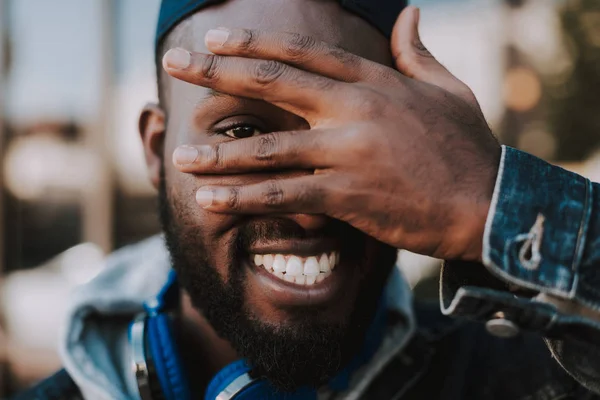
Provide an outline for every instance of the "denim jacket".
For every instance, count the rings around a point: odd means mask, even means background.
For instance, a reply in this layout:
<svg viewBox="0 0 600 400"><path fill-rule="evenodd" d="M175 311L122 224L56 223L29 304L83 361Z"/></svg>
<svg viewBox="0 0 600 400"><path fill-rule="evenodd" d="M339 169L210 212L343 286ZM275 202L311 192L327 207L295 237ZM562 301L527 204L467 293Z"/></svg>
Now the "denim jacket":
<svg viewBox="0 0 600 400"><path fill-rule="evenodd" d="M482 257L483 265L447 261L442 269L441 288L441 306L443 313L456 317L466 317L486 322L491 332L495 331L501 335L522 330L536 333L544 337L547 346L558 363L581 384L596 393L600 393L600 185L583 177L547 163L533 156L509 147L503 147L501 161L491 206L486 225Z"/></svg>
<svg viewBox="0 0 600 400"><path fill-rule="evenodd" d="M410 296L403 296L400 289L390 293L398 305L390 314L388 330L392 333L381 346L379 359L375 358L362 373L360 381L345 394L331 397L335 399L545 400L600 399L600 273L594 270L600 268L600 187L586 179L512 148L503 147L501 162L485 232L482 264L453 261L444 262L440 282L440 307L417 303L411 306ZM148 283L157 284L168 268L166 252L156 239L134 249L123 249L112 259L110 268L87 287L82 288L80 304L72 310L75 328L68 333L62 352L68 374L61 372L24 394L19 399L80 399L77 388L110 387L111 382L100 380L99 375L108 376L97 361L106 358L96 345L82 345L82 337L91 315L136 310L141 293L149 292ZM127 341L121 335L110 333L106 348L120 355L126 353ZM112 383L126 380L126 365L113 371ZM395 329L394 320L402 328L408 319L416 329ZM111 288L112 293L93 293L95 288ZM93 329L91 339L100 340L99 330ZM123 389L123 394L112 398L133 398ZM148 281L151 271L156 276Z"/></svg>

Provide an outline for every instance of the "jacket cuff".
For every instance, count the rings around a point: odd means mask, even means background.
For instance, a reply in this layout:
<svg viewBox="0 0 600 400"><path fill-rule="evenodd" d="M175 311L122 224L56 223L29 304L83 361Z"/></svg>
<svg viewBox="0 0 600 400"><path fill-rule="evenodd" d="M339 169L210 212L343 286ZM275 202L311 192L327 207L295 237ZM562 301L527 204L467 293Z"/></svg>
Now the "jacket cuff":
<svg viewBox="0 0 600 400"><path fill-rule="evenodd" d="M484 234L482 259L489 272L507 283L526 289L593 304L598 308L600 297L593 299L579 298L577 289L579 276L592 209L593 185L588 179L547 163L531 155L503 145L500 167Z"/></svg>
<svg viewBox="0 0 600 400"><path fill-rule="evenodd" d="M521 330L533 332L540 334L547 338L569 338L588 343L598 344L598 332L600 332L600 322L576 314L564 313L554 305L539 301L534 297L534 293L521 293L517 294L511 291L512 287L502 280L498 279L488 272L481 264L469 262L453 261L445 261L442 267L440 281L440 304L442 313L454 317L460 317L485 322L490 333L499 336L509 336L518 334ZM504 330L497 331L498 322L504 323ZM507 331L506 327L510 327L513 331Z"/></svg>

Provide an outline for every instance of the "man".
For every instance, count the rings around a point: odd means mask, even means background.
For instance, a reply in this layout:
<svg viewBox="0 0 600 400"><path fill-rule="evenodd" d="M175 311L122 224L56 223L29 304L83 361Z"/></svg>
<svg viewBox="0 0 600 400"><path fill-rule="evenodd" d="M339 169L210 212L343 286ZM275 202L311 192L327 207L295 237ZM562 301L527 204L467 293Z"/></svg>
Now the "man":
<svg viewBox="0 0 600 400"><path fill-rule="evenodd" d="M146 107L139 122L150 176L159 193L165 238L174 275L157 238L113 255L108 270L77 294L70 324L61 348L66 370L32 390L35 396L53 391L92 399L166 398L247 399L593 399L600 392L599 311L600 276L597 272L598 189L588 181L512 149L501 148L492 135L470 90L433 59L417 38L418 10L406 7L392 31L392 21L403 6L392 1L238 0L198 2L163 1L156 53L164 68L159 74L160 105ZM487 326L444 317L434 308L411 303L409 291L394 266L397 247L449 260L440 278L443 313L487 321Z"/></svg>

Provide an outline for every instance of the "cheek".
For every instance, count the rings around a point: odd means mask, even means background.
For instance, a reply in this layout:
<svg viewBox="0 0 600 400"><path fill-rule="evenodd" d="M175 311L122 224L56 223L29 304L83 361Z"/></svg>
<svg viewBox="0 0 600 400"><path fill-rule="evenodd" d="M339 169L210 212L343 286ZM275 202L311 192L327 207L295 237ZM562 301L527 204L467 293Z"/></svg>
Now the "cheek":
<svg viewBox="0 0 600 400"><path fill-rule="evenodd" d="M172 171L165 171L167 198L170 206L173 223L177 226L178 239L187 250L187 254L191 255L199 251L204 252L200 258L207 258L210 267L215 269L225 283L228 279L230 266L234 264L233 258L239 217L222 214L212 213L204 210L195 202L195 192L202 185L203 181L193 175Z"/></svg>

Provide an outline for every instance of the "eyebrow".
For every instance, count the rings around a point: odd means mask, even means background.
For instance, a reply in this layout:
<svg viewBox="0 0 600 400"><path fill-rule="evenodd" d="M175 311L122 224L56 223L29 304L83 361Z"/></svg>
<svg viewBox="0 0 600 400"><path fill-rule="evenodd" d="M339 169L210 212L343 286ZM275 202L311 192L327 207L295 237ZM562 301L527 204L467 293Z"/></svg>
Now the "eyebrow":
<svg viewBox="0 0 600 400"><path fill-rule="evenodd" d="M204 95L202 100L208 100L214 98L231 97L233 96L220 92L216 91L213 89L209 89L205 96Z"/></svg>
<svg viewBox="0 0 600 400"><path fill-rule="evenodd" d="M193 102L194 108L196 109L201 108L204 104L205 103L215 99L217 99L228 98L235 97L221 92L219 92L213 89L208 89L202 97L198 100Z"/></svg>

